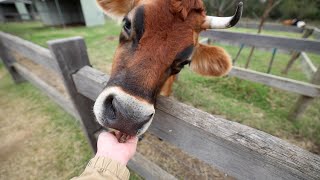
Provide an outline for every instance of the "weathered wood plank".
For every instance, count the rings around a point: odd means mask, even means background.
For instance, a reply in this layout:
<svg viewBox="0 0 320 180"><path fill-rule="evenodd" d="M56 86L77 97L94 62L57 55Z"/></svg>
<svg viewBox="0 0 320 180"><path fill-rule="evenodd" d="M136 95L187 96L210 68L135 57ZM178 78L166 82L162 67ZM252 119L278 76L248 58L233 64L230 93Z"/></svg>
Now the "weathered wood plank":
<svg viewBox="0 0 320 180"><path fill-rule="evenodd" d="M22 76L18 74L12 66L16 61L14 57L6 47L4 46L3 39L0 38L0 60L1 58L3 62L5 67L8 71L12 78L15 83L20 83L25 81L25 80Z"/></svg>
<svg viewBox="0 0 320 180"><path fill-rule="evenodd" d="M155 164L150 161L142 155L139 153L137 151L133 158L129 161L128 166L131 169L137 173L141 176L148 180L176 180L176 178L170 174L169 174L161 168Z"/></svg>
<svg viewBox="0 0 320 180"><path fill-rule="evenodd" d="M92 148L93 152L96 152L96 144L97 142L94 136L95 132L100 129L100 125L97 124L92 110L94 103L93 101L82 95L77 92L72 76L76 72L80 69L85 66L90 65L86 47L84 40L80 37L76 37L72 38L50 41L48 42L50 50L59 67L66 88L71 98L73 104L77 111L80 116L82 128Z"/></svg>
<svg viewBox="0 0 320 180"><path fill-rule="evenodd" d="M286 26L279 24L275 24L267 23L263 25L263 30L278 31L288 32L301 33L303 32L303 28L300 28L292 26ZM257 22L239 22L236 26L236 27L245 28L254 29L258 29L259 23Z"/></svg>
<svg viewBox="0 0 320 180"><path fill-rule="evenodd" d="M312 97L319 97L320 95L320 86L308 83L298 81L290 79L272 75L250 70L237 67L233 67L233 68L229 74L229 76L233 76L242 79L264 84L273 87L291 92L292 92Z"/></svg>
<svg viewBox="0 0 320 180"><path fill-rule="evenodd" d="M12 35L2 32L0 32L0 38L3 44L3 46L7 48L8 50L18 52L23 56L34 62L47 68L51 69L56 72L59 72L58 66L56 62L53 60L52 55L51 55L49 50L40 46Z"/></svg>
<svg viewBox="0 0 320 180"><path fill-rule="evenodd" d="M80 119L78 114L70 100L70 99L64 96L53 87L48 84L44 81L35 75L30 71L26 68L21 65L17 64L19 63L14 63L13 66L20 75L22 76L32 84L39 89L45 94L53 101L57 104L63 109L74 117L78 120Z"/></svg>
<svg viewBox="0 0 320 180"><path fill-rule="evenodd" d="M220 118L214 116L170 99L169 98L159 97L157 101L156 110L156 115L153 123L150 128L150 131L159 137L177 146L186 152L224 171L239 179L320 179L320 157L298 147L265 133L243 125ZM78 92L94 100L103 89L108 80L108 76L91 68L86 66L73 75L75 84Z"/></svg>
<svg viewBox="0 0 320 180"><path fill-rule="evenodd" d="M227 31L215 30L209 30L202 33L201 32L201 36L212 38L214 40L221 40L226 41L237 42L252 46L259 47L273 48L277 48L285 50L292 50L300 52L303 51L307 52L311 52L319 54L320 52L320 41L301 39L295 39L282 37L278 37L263 35L251 34L231 32Z"/></svg>

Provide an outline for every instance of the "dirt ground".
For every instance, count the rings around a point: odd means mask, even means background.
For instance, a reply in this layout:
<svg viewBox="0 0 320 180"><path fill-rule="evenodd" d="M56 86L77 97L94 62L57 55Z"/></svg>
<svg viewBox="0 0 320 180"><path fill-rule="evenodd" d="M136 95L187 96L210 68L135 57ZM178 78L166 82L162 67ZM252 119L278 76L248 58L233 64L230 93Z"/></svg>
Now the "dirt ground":
<svg viewBox="0 0 320 180"><path fill-rule="evenodd" d="M8 177L22 177L9 170L22 162L26 165L19 168L20 170L16 173L28 172L33 173L30 179L37 178L36 173L42 160L46 159L46 161L51 159L53 162L57 157L52 150L46 151L51 148L49 147L40 148L43 150L32 152L35 154L41 154L42 159L38 159L33 163L27 165L32 157L31 152L25 152L24 152L26 148L32 148L35 142L43 143L45 147L47 143L40 141L48 138L36 135L39 133L33 131L34 127L39 127L50 126L50 124L47 117L39 116L31 111L26 111L29 102L19 102L20 105L18 110L15 110L16 113L12 113L12 106L7 106L0 110L1 129L7 133L1 133L0 138L4 140L0 147L0 161L6 163L5 167L2 167L0 172L1 176ZM160 140L151 134L146 133L145 137L139 144L138 151L150 160L171 174L180 179L235 179L221 172L206 164L190 156L166 142ZM33 73L40 77L48 83L56 88L65 95L66 95L62 82L56 74L45 69L40 66L20 57L16 56L20 63L29 69L32 69ZM24 124L23 122L27 115L29 119L33 119L32 123ZM15 102L3 102L0 104L12 104ZM19 151L20 156L16 157L16 151ZM40 167L45 170L45 165ZM83 164L78 167L83 168ZM54 141L54 137L50 140ZM48 172L48 177L50 174L48 170Z"/></svg>
<svg viewBox="0 0 320 180"><path fill-rule="evenodd" d="M0 155L0 179L6 180L15 179L68 179L78 174L84 168L89 157L83 155L90 151L85 143L84 138L76 122L69 121L59 122L62 126L56 126L56 123L53 123L53 118L64 120L67 115L64 113L57 113L55 118L48 116L49 107L54 106L54 103L45 107L36 103L40 100L25 90L23 93L7 92L3 89L11 89L8 91L19 91L19 88L26 88L22 85L14 85L11 79L9 81L3 70L0 74Z"/></svg>

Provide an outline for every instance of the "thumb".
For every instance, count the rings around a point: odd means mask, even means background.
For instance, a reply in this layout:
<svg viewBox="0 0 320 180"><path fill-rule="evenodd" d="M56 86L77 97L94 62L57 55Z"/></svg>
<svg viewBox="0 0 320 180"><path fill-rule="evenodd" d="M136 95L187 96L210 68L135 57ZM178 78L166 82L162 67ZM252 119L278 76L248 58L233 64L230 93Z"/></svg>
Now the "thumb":
<svg viewBox="0 0 320 180"><path fill-rule="evenodd" d="M125 144L129 144L136 145L138 141L138 138L135 136L131 137L125 142Z"/></svg>

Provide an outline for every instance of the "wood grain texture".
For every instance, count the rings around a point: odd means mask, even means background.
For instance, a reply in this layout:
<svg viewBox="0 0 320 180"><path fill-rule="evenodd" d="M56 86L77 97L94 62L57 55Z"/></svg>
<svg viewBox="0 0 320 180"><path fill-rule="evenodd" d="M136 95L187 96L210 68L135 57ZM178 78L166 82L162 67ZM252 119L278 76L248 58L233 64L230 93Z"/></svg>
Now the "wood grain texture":
<svg viewBox="0 0 320 180"><path fill-rule="evenodd" d="M74 117L78 120L80 119L79 115L75 109L70 99L65 97L65 96L55 89L55 88L48 84L40 78L35 75L26 68L21 65L17 63L14 63L13 66L20 75L22 76L32 84L39 89L45 94L53 101L57 104L63 109Z"/></svg>
<svg viewBox="0 0 320 180"><path fill-rule="evenodd" d="M76 37L72 38L50 41L48 42L50 51L51 51L52 55L57 62L60 71L66 88L73 104L77 111L80 116L82 128L92 148L93 152L96 152L96 139L93 134L100 129L100 125L97 124L92 110L93 108L94 102L86 97L78 93L76 90L72 76L75 73L80 69L85 66L90 65L86 47L84 40L80 37Z"/></svg>
<svg viewBox="0 0 320 180"><path fill-rule="evenodd" d="M302 82L290 79L272 75L250 70L237 67L233 67L233 69L228 73L230 74L227 75L236 77L242 79L260 83L273 87L291 92L292 92L312 97L319 97L320 95L320 86L318 85Z"/></svg>
<svg viewBox="0 0 320 180"><path fill-rule="evenodd" d="M280 139L255 129L211 115L194 108L167 98L159 97L156 106L156 114L153 122L149 130L154 134L163 139L175 145L191 155L200 159L209 164L219 168L222 171L230 174L239 179L320 179L320 157ZM94 100L103 89L109 77L98 71L90 67L86 66L73 75L75 84L78 92Z"/></svg>
<svg viewBox="0 0 320 180"><path fill-rule="evenodd" d="M59 72L59 69L57 63L53 60L52 55L51 55L49 50L40 46L12 35L2 32L0 32L0 38L4 47L5 47L9 50L17 52L23 56L34 62L47 68L51 69L56 72Z"/></svg>
<svg viewBox="0 0 320 180"><path fill-rule="evenodd" d="M177 180L175 177L168 173L158 166L150 161L142 155L140 153L136 152L136 153L132 159L130 160L128 164L129 168L136 172L147 180Z"/></svg>
<svg viewBox="0 0 320 180"><path fill-rule="evenodd" d="M10 50L4 46L4 40L3 40L0 35L0 58L3 62L5 67L8 71L10 75L15 83L20 83L25 81L25 79L20 75L16 72L13 66L13 65L16 61L16 60L13 55L12 55Z"/></svg>
<svg viewBox="0 0 320 180"><path fill-rule="evenodd" d="M251 34L231 32L227 31L215 30L209 30L202 33L201 32L201 36L211 38L214 40L219 40L235 42L242 43L248 45L257 47L274 48L278 48L284 50L292 50L300 52L303 51L307 52L311 52L319 54L320 52L320 41L301 39L295 39L282 37L278 37L263 35Z"/></svg>

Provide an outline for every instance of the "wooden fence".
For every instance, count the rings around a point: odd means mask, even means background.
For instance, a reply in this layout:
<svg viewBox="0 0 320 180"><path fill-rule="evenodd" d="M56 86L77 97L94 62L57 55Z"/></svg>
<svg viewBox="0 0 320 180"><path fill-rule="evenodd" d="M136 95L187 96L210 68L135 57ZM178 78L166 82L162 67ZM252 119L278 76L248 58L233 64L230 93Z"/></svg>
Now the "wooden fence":
<svg viewBox="0 0 320 180"><path fill-rule="evenodd" d="M159 97L156 106L156 114L149 131L160 138L171 143L191 155L239 179L320 179L320 157L287 142L263 132L204 112L200 110L164 97ZM94 101L107 83L109 76L91 67L88 57L84 40L80 37L70 38L48 42L49 50L11 35L0 32L1 51L0 56L11 75L16 82L27 80L39 88L55 102L81 122L82 127L93 150L96 151L96 133L102 129L95 121L92 112L92 108ZM34 62L52 70L62 77L70 98L66 98L53 87L35 75L16 60L13 55L15 53L27 58ZM146 179L176 179L140 154L136 154L134 158L129 162L128 166ZM319 95L319 87L313 87L315 95ZM311 85L304 85L307 89Z"/></svg>
<svg viewBox="0 0 320 180"><path fill-rule="evenodd" d="M290 92L292 92L302 95L294 106L288 118L293 120L297 118L302 115L305 110L313 99L320 97L320 68L316 69L308 57L305 52L310 52L320 54L320 41L304 39L296 39L281 37L277 37L265 35L240 33L225 31L216 30L212 31L204 31L201 35L215 41L224 41L246 45L250 46L266 48L275 48L288 51L300 52L295 54L291 60L297 59L297 55L301 53L306 65L313 71L310 75L312 77L310 83L307 83L265 73L258 72L250 70L237 67L233 68L229 75L254 82L260 83ZM272 62L269 66L269 70L272 66Z"/></svg>
<svg viewBox="0 0 320 180"><path fill-rule="evenodd" d="M314 30L313 35L315 39L320 40L320 31L318 28L311 26L306 26L306 28L300 28L293 26L285 26L281 24L277 23L265 23L263 27L263 30L276 31L288 32L297 33L304 33L302 32L306 29L312 29ZM243 28L254 29L258 29L259 23L260 22L251 21L245 22L247 21L242 21L236 25L236 27Z"/></svg>
<svg viewBox="0 0 320 180"><path fill-rule="evenodd" d="M277 31L290 32L297 33L301 33L303 32L303 28L299 28L294 26L285 26L281 24L275 23L265 23L263 27L263 30ZM246 22L244 19L243 21L238 23L236 26L236 27L243 28L254 29L258 29L259 27L259 22L256 22L252 21Z"/></svg>

